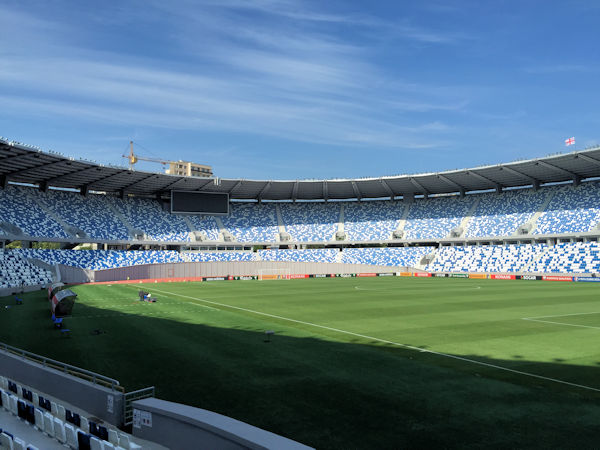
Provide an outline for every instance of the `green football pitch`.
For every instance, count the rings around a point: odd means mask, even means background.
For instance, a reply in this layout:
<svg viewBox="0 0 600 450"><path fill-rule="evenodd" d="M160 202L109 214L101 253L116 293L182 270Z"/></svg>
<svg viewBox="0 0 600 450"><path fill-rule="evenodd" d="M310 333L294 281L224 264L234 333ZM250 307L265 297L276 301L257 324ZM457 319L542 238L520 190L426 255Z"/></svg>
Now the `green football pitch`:
<svg viewBox="0 0 600 450"><path fill-rule="evenodd" d="M64 319L71 332L70 339L62 338L52 326L43 292L25 294L23 305L15 306L12 297L0 299L0 341L116 378L129 390L154 385L158 397L219 412L318 448L598 448L600 421L600 284L578 283L380 277L292 280L75 286L78 297L71 317ZM152 304L137 301L137 290L145 289L159 300ZM268 340L267 329L275 332Z"/></svg>

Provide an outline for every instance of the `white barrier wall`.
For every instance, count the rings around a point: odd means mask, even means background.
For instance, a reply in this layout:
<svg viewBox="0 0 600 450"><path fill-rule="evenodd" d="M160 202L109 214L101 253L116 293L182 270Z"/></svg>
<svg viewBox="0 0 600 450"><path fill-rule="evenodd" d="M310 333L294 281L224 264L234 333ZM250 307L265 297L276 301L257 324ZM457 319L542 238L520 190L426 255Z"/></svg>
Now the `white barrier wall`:
<svg viewBox="0 0 600 450"><path fill-rule="evenodd" d="M323 274L346 273L386 273L408 270L404 267L376 266L357 264L325 263L278 262L252 261L250 262L195 262L142 265L96 271L92 271L60 265L61 280L66 283L101 282L125 280L164 278L180 278L230 276L243 276L258 275L261 269L289 269L291 274Z"/></svg>

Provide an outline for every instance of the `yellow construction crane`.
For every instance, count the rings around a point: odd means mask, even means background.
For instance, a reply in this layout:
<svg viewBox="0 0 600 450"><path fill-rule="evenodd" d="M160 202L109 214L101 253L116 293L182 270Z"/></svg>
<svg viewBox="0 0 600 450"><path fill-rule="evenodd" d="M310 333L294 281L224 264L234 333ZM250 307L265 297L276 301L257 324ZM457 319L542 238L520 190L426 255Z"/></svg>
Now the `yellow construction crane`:
<svg viewBox="0 0 600 450"><path fill-rule="evenodd" d="M211 166L204 165L186 161L178 161L164 160L157 158L142 157L134 154L133 141L130 141L130 150L128 155L122 155L123 158L127 158L129 162L129 169L133 169L134 165L139 161L145 161L159 163L167 167L165 171L168 174L184 176L201 177L212 177L213 175Z"/></svg>
<svg viewBox="0 0 600 450"><path fill-rule="evenodd" d="M170 165L171 163L175 163L175 161L171 161L163 160L156 158L141 157L134 154L133 141L130 141L130 150L128 155L122 155L123 158L127 158L129 162L129 168L132 169L135 164L139 161L144 161L155 162L159 163L163 165Z"/></svg>

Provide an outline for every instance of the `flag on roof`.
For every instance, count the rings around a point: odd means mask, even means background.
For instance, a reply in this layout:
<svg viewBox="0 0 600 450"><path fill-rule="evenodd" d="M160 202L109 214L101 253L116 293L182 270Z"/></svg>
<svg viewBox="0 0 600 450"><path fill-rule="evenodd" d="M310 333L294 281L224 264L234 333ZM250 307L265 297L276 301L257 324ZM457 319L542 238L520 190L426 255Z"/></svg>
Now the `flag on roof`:
<svg viewBox="0 0 600 450"><path fill-rule="evenodd" d="M565 145L567 146L574 145L575 143L575 139L576 138L572 137L565 140Z"/></svg>

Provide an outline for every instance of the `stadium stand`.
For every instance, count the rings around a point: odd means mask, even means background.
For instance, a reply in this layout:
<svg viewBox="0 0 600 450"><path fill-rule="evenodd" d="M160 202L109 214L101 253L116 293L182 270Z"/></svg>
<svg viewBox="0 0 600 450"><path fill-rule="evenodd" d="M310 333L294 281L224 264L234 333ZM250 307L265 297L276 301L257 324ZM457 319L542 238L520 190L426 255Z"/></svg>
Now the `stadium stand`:
<svg viewBox="0 0 600 450"><path fill-rule="evenodd" d="M81 449L85 448L116 449L162 448L161 446L140 440L109 425L96 423L91 415L80 409L75 409L70 405L61 403L59 399L51 399L44 393L11 381L0 375L0 406L4 411L0 411L0 444L0 448L30 450L39 448L52 450L62 448ZM15 432L10 433L8 427Z"/></svg>
<svg viewBox="0 0 600 450"><path fill-rule="evenodd" d="M426 270L434 272L494 272L503 273L518 272L522 271L540 254L547 248L547 244L521 244L519 245L498 245L442 247L438 249L434 261L426 266Z"/></svg>
<svg viewBox="0 0 600 450"><path fill-rule="evenodd" d="M259 252L259 259L266 261L281 261L304 262L317 262L332 263L336 262L336 258L339 253L339 249L306 249L304 250L263 250Z"/></svg>
<svg viewBox="0 0 600 450"><path fill-rule="evenodd" d="M188 215L187 218L192 225L194 231L198 231L204 234L207 240L214 241L218 241L220 237L220 232L218 224L213 216L208 216Z"/></svg>
<svg viewBox="0 0 600 450"><path fill-rule="evenodd" d="M36 237L65 238L69 236L62 227L51 217L41 210L40 206L36 203L32 196L33 189L14 185L9 185L4 189L0 189L0 222L7 222L20 228L23 233L27 235Z"/></svg>
<svg viewBox="0 0 600 450"><path fill-rule="evenodd" d="M12 251L0 251L0 288L14 288L22 286L39 285L45 285L52 282L52 274L48 271L30 263L18 254Z"/></svg>
<svg viewBox="0 0 600 450"><path fill-rule="evenodd" d="M404 229L405 235L404 239L439 239L447 237L453 229L459 226L463 218L468 212L472 204L473 199L469 196L464 198L448 197L442 197L427 199L421 199L415 200L410 209Z"/></svg>
<svg viewBox="0 0 600 450"><path fill-rule="evenodd" d="M286 231L290 234L291 240L303 242L316 241L332 241L336 231L340 213L340 203L281 203L280 210Z"/></svg>
<svg viewBox="0 0 600 450"><path fill-rule="evenodd" d="M223 261L251 261L256 260L256 254L251 252L243 251L217 251L213 252L186 252L181 255L184 261L191 262L200 262Z"/></svg>
<svg viewBox="0 0 600 450"><path fill-rule="evenodd" d="M559 243L554 246L548 248L546 253L545 253L528 267L528 272L547 273L596 273L600 272L600 244L597 242L570 242L568 243Z"/></svg>
<svg viewBox="0 0 600 450"><path fill-rule="evenodd" d="M233 203L231 207L229 216L223 216L221 219L224 225L231 234L235 237L238 242L274 242L278 233L278 228L275 205L266 203L261 204L251 203Z"/></svg>
<svg viewBox="0 0 600 450"><path fill-rule="evenodd" d="M538 219L534 234L541 234L583 232L589 231L595 228L600 222L600 205L597 200L600 196L600 188L598 183L594 182L588 182L577 187L571 186L554 187L557 191L546 209Z"/></svg>
<svg viewBox="0 0 600 450"><path fill-rule="evenodd" d="M43 205L57 214L66 224L80 229L93 239L120 240L126 240L130 238L127 227L123 224L107 206L107 199L106 195L90 194L85 197L78 193L55 190L49 190L45 193L35 189L29 189L31 195L38 199Z"/></svg>
<svg viewBox="0 0 600 450"><path fill-rule="evenodd" d="M183 259L177 251L160 251L156 250L140 251L98 250L64 250L42 249L18 249L11 251L25 258L36 258L52 265L59 264L95 270L109 269L114 268L145 264L150 264L183 262Z"/></svg>
<svg viewBox="0 0 600 450"><path fill-rule="evenodd" d="M528 189L524 190L517 190L507 191L501 194L491 194L479 195L480 201L474 214L468 225L465 235L466 237L499 236L508 236L513 234L517 231L518 227L525 224L532 217L543 202L546 196L546 190L534 191Z"/></svg>
<svg viewBox="0 0 600 450"><path fill-rule="evenodd" d="M435 247L388 247L386 248L348 248L343 250L342 255L341 262L345 263L360 264L379 265L413 267L418 265L422 257L432 252Z"/></svg>
<svg viewBox="0 0 600 450"><path fill-rule="evenodd" d="M160 241L182 241L187 242L191 241L189 234L191 231L182 217L163 210L160 204L154 200L132 197L127 197L123 199L107 196L106 198L117 211L122 214L132 227L143 231L146 239Z"/></svg>
<svg viewBox="0 0 600 450"><path fill-rule="evenodd" d="M344 230L347 236L348 240L386 240L391 238L393 232L397 229L399 222L404 210L404 204L400 202L380 201L367 201L363 202L344 202Z"/></svg>

